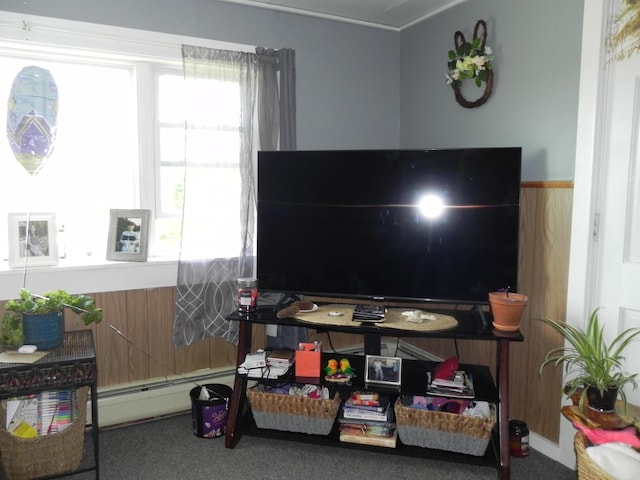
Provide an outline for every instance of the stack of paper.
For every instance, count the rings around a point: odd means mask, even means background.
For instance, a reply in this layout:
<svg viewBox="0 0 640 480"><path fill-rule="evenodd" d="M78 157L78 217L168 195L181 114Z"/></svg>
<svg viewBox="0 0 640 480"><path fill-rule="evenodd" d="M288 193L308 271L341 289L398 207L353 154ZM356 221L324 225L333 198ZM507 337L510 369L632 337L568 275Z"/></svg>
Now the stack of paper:
<svg viewBox="0 0 640 480"><path fill-rule="evenodd" d="M249 354L245 357L245 361L238 367L238 373L246 375L251 378L267 378L271 379L278 378L286 374L289 370L295 359L295 352L286 350L273 350L268 354L265 352L260 352Z"/></svg>
<svg viewBox="0 0 640 480"><path fill-rule="evenodd" d="M456 398L475 398L472 375L460 369L456 357L451 357L438 365L433 372L428 372L428 380L427 391L428 395L455 397Z"/></svg>
<svg viewBox="0 0 640 480"><path fill-rule="evenodd" d="M77 415L77 407L75 390L67 389L54 391L45 391L38 394L11 398L7 400L7 409L6 430L17 436L24 438L29 438L61 432L72 423Z"/></svg>

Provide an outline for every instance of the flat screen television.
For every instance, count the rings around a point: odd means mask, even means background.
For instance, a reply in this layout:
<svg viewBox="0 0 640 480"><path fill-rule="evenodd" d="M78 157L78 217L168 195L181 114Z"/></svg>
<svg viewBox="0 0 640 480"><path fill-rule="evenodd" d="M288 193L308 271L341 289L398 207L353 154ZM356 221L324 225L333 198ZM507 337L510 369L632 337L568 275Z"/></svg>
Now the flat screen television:
<svg viewBox="0 0 640 480"><path fill-rule="evenodd" d="M521 147L449 149L391 150L260 151L258 157L257 228L257 274L259 289L263 291L353 299L357 301L430 302L483 305L488 303L488 293L504 288L517 291L521 165Z"/></svg>

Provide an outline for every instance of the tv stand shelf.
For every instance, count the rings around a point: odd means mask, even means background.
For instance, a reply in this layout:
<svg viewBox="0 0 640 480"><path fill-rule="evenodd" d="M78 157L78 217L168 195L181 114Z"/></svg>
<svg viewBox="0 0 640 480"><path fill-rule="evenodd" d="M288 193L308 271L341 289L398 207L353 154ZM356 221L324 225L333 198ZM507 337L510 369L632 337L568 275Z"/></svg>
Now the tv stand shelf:
<svg viewBox="0 0 640 480"><path fill-rule="evenodd" d="M252 323L300 326L321 331L342 332L364 335L366 354L380 354L380 337L424 337L444 339L460 339L490 341L496 344L496 377L495 382L487 366L462 364L461 367L472 372L477 399L495 403L498 411L494 433L484 456L476 456L404 445L399 440L397 448L387 448L341 442L338 438L337 421L329 435L314 435L257 428L248 405L246 391L249 378L245 375L236 373L232 397L229 407L225 444L227 448L233 448L242 434L247 434L321 444L328 444L345 448L374 450L386 453L484 465L497 466L499 479L506 480L510 478L510 463L508 443L509 402L508 389L509 346L511 341L524 341L520 331L504 333L496 331L487 324L488 314L483 318L474 310L448 310L432 311L454 316L458 321L458 326L454 329L432 332L421 332L384 328L383 324L357 326L311 325L292 318L277 319L275 307L264 307L246 318L233 313L228 319L239 322L238 364L242 363L251 346ZM401 385L399 389L385 386L375 386L375 390L396 394L426 394L426 371L433 367L433 362L417 360L403 360ZM350 386L332 385L339 389L350 390L364 389L364 356L346 355L358 374ZM280 381L314 383L304 378L296 378L291 372ZM323 366L333 353L327 352L322 355Z"/></svg>

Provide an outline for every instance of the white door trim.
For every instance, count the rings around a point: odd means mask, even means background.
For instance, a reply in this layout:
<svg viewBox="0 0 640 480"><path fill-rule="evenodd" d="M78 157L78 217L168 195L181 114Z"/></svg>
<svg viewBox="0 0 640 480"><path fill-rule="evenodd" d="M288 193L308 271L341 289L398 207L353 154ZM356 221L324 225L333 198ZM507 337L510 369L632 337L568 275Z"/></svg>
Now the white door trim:
<svg viewBox="0 0 640 480"><path fill-rule="evenodd" d="M603 168L602 147L602 128L600 120L604 107L606 87L605 63L606 61L605 38L611 10L611 0L584 2L582 44L574 183L566 320L574 324L583 325L594 306L591 299L594 298L597 251L594 242L601 193L600 172ZM562 416L560 426L560 436L557 452L542 452L571 468L575 468L575 454L573 448L573 440L576 430L570 422Z"/></svg>

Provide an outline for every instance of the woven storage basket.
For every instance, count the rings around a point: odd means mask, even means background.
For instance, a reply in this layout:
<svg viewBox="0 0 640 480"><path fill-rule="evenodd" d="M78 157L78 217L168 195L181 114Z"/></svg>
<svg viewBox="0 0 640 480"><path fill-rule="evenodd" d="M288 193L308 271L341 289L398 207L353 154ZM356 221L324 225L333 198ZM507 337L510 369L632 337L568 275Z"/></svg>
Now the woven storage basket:
<svg viewBox="0 0 640 480"><path fill-rule="evenodd" d="M492 407L492 417L488 419L479 417L467 416L445 412L417 409L402 405L399 398L394 405L398 433L401 441L406 445L411 445L428 448L451 451L478 456L484 455L495 423L495 413Z"/></svg>
<svg viewBox="0 0 640 480"><path fill-rule="evenodd" d="M324 400L264 392L255 389L248 390L247 394L255 422L259 428L270 429L321 435L328 435L333 427L341 401L340 397L337 392L333 399Z"/></svg>
<svg viewBox="0 0 640 480"><path fill-rule="evenodd" d="M6 480L27 480L74 471L80 467L84 452L84 446L87 398L88 387L81 387L77 392L78 415L71 425L59 433L33 438L19 438L6 431L5 427L6 409L6 402L0 402L0 456Z"/></svg>
<svg viewBox="0 0 640 480"><path fill-rule="evenodd" d="M586 449L589 444L588 440L582 432L578 431L574 438L574 446L576 455L578 478L581 480L615 480L610 476L595 463L589 456L586 451Z"/></svg>

